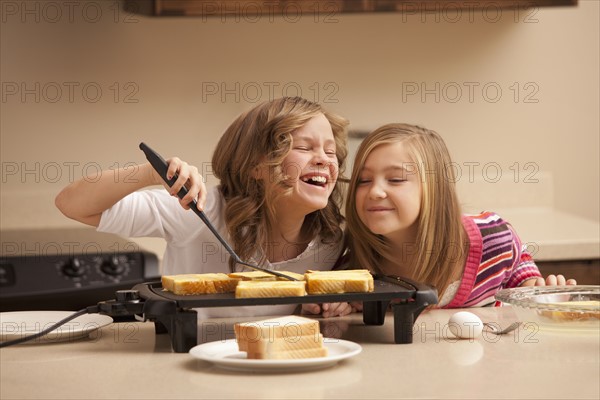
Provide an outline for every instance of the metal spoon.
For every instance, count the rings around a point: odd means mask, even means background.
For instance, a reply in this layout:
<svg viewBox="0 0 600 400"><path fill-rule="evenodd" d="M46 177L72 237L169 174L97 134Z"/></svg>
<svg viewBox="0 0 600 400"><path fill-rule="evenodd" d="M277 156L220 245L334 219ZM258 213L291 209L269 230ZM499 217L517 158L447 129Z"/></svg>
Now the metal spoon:
<svg viewBox="0 0 600 400"><path fill-rule="evenodd" d="M484 323L484 328L487 328L488 331L497 335L502 335L513 331L520 327L520 325L523 323L519 322L514 322L507 326L506 328L502 329L500 327L497 323L493 322L489 323Z"/></svg>

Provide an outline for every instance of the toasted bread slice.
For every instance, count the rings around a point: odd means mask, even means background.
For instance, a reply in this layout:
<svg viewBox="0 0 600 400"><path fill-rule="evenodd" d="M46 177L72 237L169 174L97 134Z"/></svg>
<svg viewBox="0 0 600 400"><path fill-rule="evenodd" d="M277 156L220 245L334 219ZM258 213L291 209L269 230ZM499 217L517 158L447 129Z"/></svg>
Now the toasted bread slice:
<svg viewBox="0 0 600 400"><path fill-rule="evenodd" d="M325 347L320 348L304 349L285 351L279 351L267 353L255 353L247 352L247 359L296 359L311 358L326 357L328 353Z"/></svg>
<svg viewBox="0 0 600 400"><path fill-rule="evenodd" d="M250 298L273 297L285 297L306 296L305 281L240 281L235 290L235 298Z"/></svg>
<svg viewBox="0 0 600 400"><path fill-rule="evenodd" d="M303 332L309 334L298 336L303 331L295 327L289 327L284 333L284 336L280 338L274 338L262 337L257 339L251 338L244 342L239 340L238 345L241 351L245 351L249 353L269 353L299 350L305 350L323 347L323 335L317 332L316 336L313 332Z"/></svg>
<svg viewBox="0 0 600 400"><path fill-rule="evenodd" d="M227 293L234 292L239 280L230 277L223 273L209 273L205 274L188 274L165 276L161 278L163 289L167 290L178 295L191 295L204 294Z"/></svg>
<svg viewBox="0 0 600 400"><path fill-rule="evenodd" d="M250 271L248 272L236 272L228 274L228 276L235 279L239 279L245 281L253 280L265 281L269 281L282 280L287 281L287 279L274 275L261 271ZM277 271L286 275L296 279L297 280L304 280L304 276L305 275L287 271Z"/></svg>
<svg viewBox="0 0 600 400"><path fill-rule="evenodd" d="M229 273L228 276L232 278L237 279L244 281L275 281L277 277L275 275L269 274L265 272L259 271L250 271L248 272L239 272Z"/></svg>
<svg viewBox="0 0 600 400"><path fill-rule="evenodd" d="M296 272L284 271L277 271L279 272L286 275L291 277L294 278L299 281L303 281L304 279L304 274L294 273ZM280 277L277 277L277 280L288 281L290 281L288 279Z"/></svg>
<svg viewBox="0 0 600 400"><path fill-rule="evenodd" d="M319 337L320 333L318 320L294 315L287 316L250 322L240 323L234 324L234 331L238 343L242 343L257 342L261 340L272 341L276 339L283 339L292 342L296 341L300 337L307 336L312 337L315 341Z"/></svg>
<svg viewBox="0 0 600 400"><path fill-rule="evenodd" d="M300 358L321 357L328 354L323 344L323 336L319 332L319 321L312 319L293 315L284 317L263 320L254 322L240 323L234 325L234 330L240 351L246 351L248 359L279 359Z"/></svg>
<svg viewBox="0 0 600 400"><path fill-rule="evenodd" d="M365 269L360 270L319 271L313 271L309 270L305 275L305 279L307 282L307 292L310 294L324 294L341 293L364 292L372 292L374 289L374 282L371 273Z"/></svg>

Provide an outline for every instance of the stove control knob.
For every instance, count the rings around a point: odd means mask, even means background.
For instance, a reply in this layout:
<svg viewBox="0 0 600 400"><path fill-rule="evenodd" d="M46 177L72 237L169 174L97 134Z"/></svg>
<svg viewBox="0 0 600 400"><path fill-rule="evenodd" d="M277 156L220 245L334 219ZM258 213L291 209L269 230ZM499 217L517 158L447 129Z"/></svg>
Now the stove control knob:
<svg viewBox="0 0 600 400"><path fill-rule="evenodd" d="M85 263L83 263L79 258L73 257L75 258L70 259L62 266L61 271L66 275L70 277L80 277L84 275L86 271L85 267Z"/></svg>
<svg viewBox="0 0 600 400"><path fill-rule="evenodd" d="M114 276L122 274L126 268L125 264L127 263L126 257L124 258L114 255L107 259L102 263L101 268L102 272L108 275Z"/></svg>

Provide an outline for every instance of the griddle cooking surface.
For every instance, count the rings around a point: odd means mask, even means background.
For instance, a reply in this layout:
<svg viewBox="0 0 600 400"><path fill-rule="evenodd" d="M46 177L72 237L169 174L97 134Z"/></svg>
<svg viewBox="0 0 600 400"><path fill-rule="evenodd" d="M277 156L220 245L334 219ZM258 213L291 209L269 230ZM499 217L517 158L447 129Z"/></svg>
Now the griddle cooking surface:
<svg viewBox="0 0 600 400"><path fill-rule="evenodd" d="M176 301L180 307L185 308L217 307L232 306L261 305L291 304L314 303L347 302L354 301L388 301L393 299L400 300L407 300L413 298L416 289L403 282L406 287L396 283L391 283L375 279L374 282L374 291L369 293L359 293L325 294L290 297L246 298L236 298L234 293L192 295L177 295L163 289L159 282L147 286L150 293L142 293L142 297L147 297L160 298L165 300ZM151 292L152 296L148 296Z"/></svg>

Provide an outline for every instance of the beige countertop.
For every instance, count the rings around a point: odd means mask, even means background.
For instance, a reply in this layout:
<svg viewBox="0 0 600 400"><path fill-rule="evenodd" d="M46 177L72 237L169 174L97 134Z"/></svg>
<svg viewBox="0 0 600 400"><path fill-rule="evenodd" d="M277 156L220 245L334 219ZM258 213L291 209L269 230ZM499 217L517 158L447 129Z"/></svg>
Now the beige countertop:
<svg viewBox="0 0 600 400"><path fill-rule="evenodd" d="M513 225L523 242L527 244L536 261L590 260L600 258L600 223L554 209L545 207L531 207L529 208L511 208L494 210Z"/></svg>
<svg viewBox="0 0 600 400"><path fill-rule="evenodd" d="M448 319L456 310L434 310L422 314L413 326L414 339L412 344L393 344L393 316L388 314L384 326L364 326L360 315L324 320L326 333L344 332L342 338L360 343L364 349L361 353L334 366L322 370L288 373L232 372L194 358L186 353L172 353L167 335L154 335L153 323L125 322L108 325L88 339L67 343L21 345L0 350L0 397L4 399L25 398L142 398L146 399L157 398L246 398L358 399L371 398L488 398L551 399L582 398L596 399L600 398L600 337L597 332L588 334L519 330L504 336L485 335L471 341L452 339L447 328ZM470 309L485 321L493 321L504 325L516 318L511 307ZM211 340L222 340L230 334L230 319L210 326L219 326L228 333L213 335Z"/></svg>

